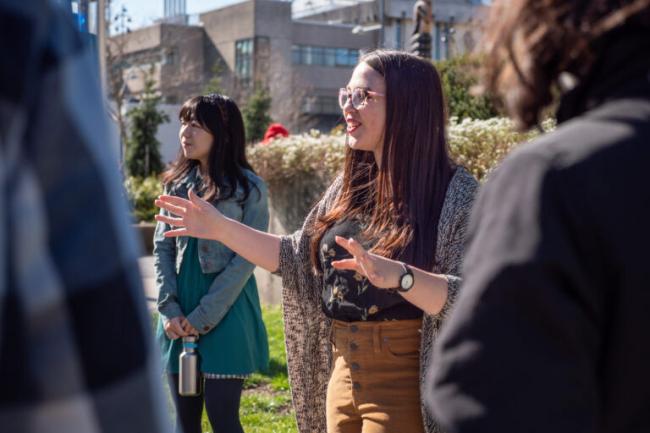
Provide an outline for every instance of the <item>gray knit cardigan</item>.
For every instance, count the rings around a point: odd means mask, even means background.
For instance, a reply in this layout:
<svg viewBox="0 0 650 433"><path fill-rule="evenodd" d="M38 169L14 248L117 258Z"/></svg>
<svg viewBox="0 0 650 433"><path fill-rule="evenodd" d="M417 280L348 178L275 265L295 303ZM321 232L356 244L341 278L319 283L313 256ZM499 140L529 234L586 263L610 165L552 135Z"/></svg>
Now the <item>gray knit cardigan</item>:
<svg viewBox="0 0 650 433"><path fill-rule="evenodd" d="M313 273L310 257L310 229L318 218L326 213L333 204L341 188L342 178L340 175L328 189L322 198L308 215L301 229L289 236L283 236L281 240L279 269L275 272L282 277L283 287L282 297L284 310L284 323L289 377L298 428L301 433L326 433L325 410L326 391L331 369L331 346L329 340L331 321L324 314L321 309L322 277ZM433 272L446 275L449 281L447 301L439 315L424 315L422 332L420 382L422 386L426 369L430 362L432 345L438 334L442 320L446 317L457 296L460 283L459 274L465 234L470 210L479 183L465 168L459 167L452 178L447 190L439 222L437 244ZM427 433L438 433L439 429L427 410L423 407L424 428Z"/></svg>

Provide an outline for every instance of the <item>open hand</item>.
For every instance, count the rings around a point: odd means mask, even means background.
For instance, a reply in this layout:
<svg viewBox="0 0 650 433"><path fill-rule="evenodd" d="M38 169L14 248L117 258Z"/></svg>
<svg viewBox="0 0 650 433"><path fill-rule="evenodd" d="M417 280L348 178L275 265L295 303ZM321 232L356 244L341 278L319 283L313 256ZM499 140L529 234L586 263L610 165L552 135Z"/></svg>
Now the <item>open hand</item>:
<svg viewBox="0 0 650 433"><path fill-rule="evenodd" d="M155 215L156 220L179 228L165 232L164 237L189 236L199 238L218 240L220 224L224 218L223 214L208 202L199 197L191 189L188 194L189 200L175 196L167 195L162 195L155 201L155 205L166 210L175 217L163 215Z"/></svg>
<svg viewBox="0 0 650 433"><path fill-rule="evenodd" d="M335 261L332 262L332 266L337 269L346 270L353 270L366 277L371 284L378 288L390 289L398 287L399 283L399 279L403 271L402 265L398 262L366 251L360 243L352 238L346 239L336 235L335 242L353 256L352 258Z"/></svg>

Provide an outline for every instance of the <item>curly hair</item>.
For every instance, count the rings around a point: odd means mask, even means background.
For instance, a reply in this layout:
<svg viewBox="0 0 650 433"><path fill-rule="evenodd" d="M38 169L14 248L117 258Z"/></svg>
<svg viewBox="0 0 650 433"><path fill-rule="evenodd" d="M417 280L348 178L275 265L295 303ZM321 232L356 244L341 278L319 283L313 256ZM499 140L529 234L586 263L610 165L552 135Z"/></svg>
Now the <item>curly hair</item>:
<svg viewBox="0 0 650 433"><path fill-rule="evenodd" d="M520 129L527 129L538 124L542 110L553 102L553 93L563 72L570 74L579 81L588 75L598 57L599 47L614 31L634 23L647 31L650 27L650 0L496 0L492 7L487 26L488 31L483 42L486 54L483 72L483 89L489 94L500 96L500 101L515 120Z"/></svg>

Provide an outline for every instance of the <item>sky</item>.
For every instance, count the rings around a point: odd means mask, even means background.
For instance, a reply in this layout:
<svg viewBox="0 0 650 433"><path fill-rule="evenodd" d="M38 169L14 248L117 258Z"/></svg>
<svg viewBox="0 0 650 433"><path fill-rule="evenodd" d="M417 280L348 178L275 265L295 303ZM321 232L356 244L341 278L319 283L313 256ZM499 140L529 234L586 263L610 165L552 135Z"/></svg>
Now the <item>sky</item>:
<svg viewBox="0 0 650 433"><path fill-rule="evenodd" d="M164 0L112 0L111 10L113 17L120 10L122 6L125 6L132 21L130 26L132 30L152 24L154 20L163 17L164 4ZM187 14L196 14L215 9L230 4L235 3L241 0L187 0Z"/></svg>
<svg viewBox="0 0 650 433"><path fill-rule="evenodd" d="M162 17L164 9L164 0L111 0L112 16L118 13L122 6L125 6L132 21L130 25L131 30L146 26L152 24L154 20ZM241 1L243 0L187 0L187 13L191 15L201 13ZM490 0L481 0L483 4L490 3ZM111 34L115 30L111 28Z"/></svg>

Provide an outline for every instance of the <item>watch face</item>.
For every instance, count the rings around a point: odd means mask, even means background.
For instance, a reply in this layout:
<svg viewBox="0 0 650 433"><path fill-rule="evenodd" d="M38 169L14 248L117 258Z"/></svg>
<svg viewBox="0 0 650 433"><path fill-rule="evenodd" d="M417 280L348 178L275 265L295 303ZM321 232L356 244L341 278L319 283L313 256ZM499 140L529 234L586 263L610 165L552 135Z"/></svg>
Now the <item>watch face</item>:
<svg viewBox="0 0 650 433"><path fill-rule="evenodd" d="M411 274L407 274L403 276L401 280L401 287L404 289L409 289L412 287L414 280L413 281L413 277Z"/></svg>

